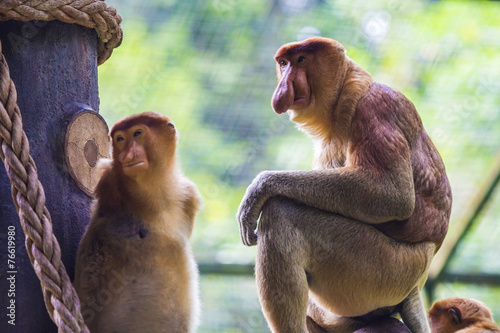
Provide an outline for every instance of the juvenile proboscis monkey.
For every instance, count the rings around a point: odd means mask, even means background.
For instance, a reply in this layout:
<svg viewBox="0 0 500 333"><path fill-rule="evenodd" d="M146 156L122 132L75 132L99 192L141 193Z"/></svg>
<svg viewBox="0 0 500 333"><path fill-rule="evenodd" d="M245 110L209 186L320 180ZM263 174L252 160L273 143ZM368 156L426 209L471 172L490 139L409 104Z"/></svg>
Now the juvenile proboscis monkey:
<svg viewBox="0 0 500 333"><path fill-rule="evenodd" d="M441 158L425 131L413 104L399 92L379 83L375 83L367 72L346 56L344 47L336 41L326 38L312 38L282 46L275 55L279 82L272 99L272 106L278 114L287 112L291 120L314 141L315 154L312 171L264 171L255 178L244 195L237 215L243 244L258 245L256 277L260 299L264 314L272 331L282 333L316 331L329 332L352 332L373 318L398 312L412 332L429 332L427 317L419 292L426 280L430 262L442 243L447 231L452 200L450 187Z"/></svg>
<svg viewBox="0 0 500 333"><path fill-rule="evenodd" d="M430 320L432 333L451 333L455 332L460 333L500 333L500 327L493 321L491 312L484 303L474 299L468 298L450 298L435 302L429 312L429 316Z"/></svg>
<svg viewBox="0 0 500 333"><path fill-rule="evenodd" d="M82 314L91 332L96 333L129 332L195 332L199 318L198 271L189 241L193 228L194 218L202 202L196 186L183 175L176 158L177 131L170 118L155 112L146 112L127 117L116 123L110 131L113 159L101 163L104 172L95 192L96 200L94 204L91 221L81 241L77 254L74 286L82 303Z"/></svg>

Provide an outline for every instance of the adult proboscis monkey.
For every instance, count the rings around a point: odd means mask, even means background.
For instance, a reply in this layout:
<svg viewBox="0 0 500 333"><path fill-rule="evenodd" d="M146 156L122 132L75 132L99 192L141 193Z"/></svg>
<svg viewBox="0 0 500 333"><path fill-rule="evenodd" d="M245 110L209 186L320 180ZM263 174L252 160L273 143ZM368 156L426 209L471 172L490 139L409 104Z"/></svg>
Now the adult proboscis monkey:
<svg viewBox="0 0 500 333"><path fill-rule="evenodd" d="M402 93L374 81L366 71L346 56L344 46L329 38L312 38L282 46L275 55L279 83L273 95L272 106L278 114L287 112L291 120L314 141L315 154L312 171L265 171L259 174L247 189L237 214L243 243L247 245L258 245L256 277L260 299L266 319L273 332L304 332L317 330L331 332L352 332L374 317L399 312L412 333L429 332L426 314L419 291L425 282L430 262L442 243L447 231L452 201L451 191L442 160L424 129L414 105Z"/></svg>

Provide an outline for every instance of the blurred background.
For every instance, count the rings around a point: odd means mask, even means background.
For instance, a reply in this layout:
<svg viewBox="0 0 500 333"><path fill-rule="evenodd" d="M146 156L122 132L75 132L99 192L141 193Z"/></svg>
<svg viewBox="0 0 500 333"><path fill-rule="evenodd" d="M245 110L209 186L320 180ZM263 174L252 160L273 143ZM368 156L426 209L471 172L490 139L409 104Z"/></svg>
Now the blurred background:
<svg viewBox="0 0 500 333"><path fill-rule="evenodd" d="M496 319L500 321L500 192L496 189L500 173L500 2L478 1L314 0L209 0L178 1L174 0L107 0L108 5L116 7L123 18L124 42L107 62L99 67L100 111L110 126L123 116L148 110L157 110L171 117L180 131L179 155L185 174L197 184L205 203L196 223L192 242L196 257L200 264L203 313L200 332L269 332L259 306L252 268L257 248L242 246L235 214L247 185L262 170L309 169L312 157L311 141L295 128L286 115L279 116L272 111L270 101L276 82L273 54L282 44L312 36L331 37L341 42L348 50L347 54L371 73L374 79L401 91L414 103L445 163L454 194L454 203L448 238L435 261L425 292L427 302L450 297L472 297L484 301L492 310Z"/></svg>

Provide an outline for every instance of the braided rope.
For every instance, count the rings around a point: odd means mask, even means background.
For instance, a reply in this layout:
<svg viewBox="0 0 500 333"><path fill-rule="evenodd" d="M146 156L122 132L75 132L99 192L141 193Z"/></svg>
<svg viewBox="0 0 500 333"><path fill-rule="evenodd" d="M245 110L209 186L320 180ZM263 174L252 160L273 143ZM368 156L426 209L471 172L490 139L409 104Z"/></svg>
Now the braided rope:
<svg viewBox="0 0 500 333"><path fill-rule="evenodd" d="M104 63L110 56L114 48L118 47L121 43L122 39L122 31L120 25L122 18L117 13L115 8L107 6L104 0L2 0L0 3L0 21L12 20L21 21L30 21L34 20L47 21L58 20L67 23L75 23L90 28L95 29L99 37L98 52L98 65Z"/></svg>
<svg viewBox="0 0 500 333"><path fill-rule="evenodd" d="M80 311L80 302L61 260L61 253L59 244L53 233L51 217L45 205L45 196L43 188L38 179L37 168L29 152L29 141L23 129L21 113L17 104L17 93L5 58L2 53L2 48L0 42L0 157L3 162L12 186L12 197L20 219L20 223L25 235L25 243L29 258L41 283L46 307L51 318L62 333L89 333ZM113 7L107 7L103 0L1 0L0 5L0 21L11 20L23 21L38 20L45 21L58 20L68 23L76 23L96 30L100 39L98 47L98 65L109 58L114 48L120 45L122 39L121 18Z"/></svg>

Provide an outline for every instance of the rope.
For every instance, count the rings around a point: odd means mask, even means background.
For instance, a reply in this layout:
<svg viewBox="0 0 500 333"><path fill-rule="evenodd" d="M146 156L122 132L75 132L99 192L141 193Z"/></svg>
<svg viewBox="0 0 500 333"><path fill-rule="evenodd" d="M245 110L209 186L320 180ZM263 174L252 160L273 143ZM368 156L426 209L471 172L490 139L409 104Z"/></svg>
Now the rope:
<svg viewBox="0 0 500 333"><path fill-rule="evenodd" d="M29 152L29 141L23 129L21 113L17 104L17 94L15 86L10 77L9 67L2 53L2 48L0 42L0 157L3 162L12 187L12 196L25 236L25 243L29 258L40 281L46 307L51 318L62 333L89 333L80 311L80 302L61 260L61 253L59 244L53 233L51 217L45 205L45 196L43 188L38 179L37 168ZM108 6L101 0L2 0L0 4L0 21L11 20L25 21L36 20L50 21L55 19L68 23L76 23L96 30L100 39L98 47L98 65L109 58L114 47L119 46L122 40L121 19L114 8Z"/></svg>
<svg viewBox="0 0 500 333"><path fill-rule="evenodd" d="M122 19L114 7L108 7L103 0L4 0L0 2L0 21L12 20L21 21L30 21L34 20L47 21L58 20L67 23L75 23L90 28L95 29L99 37L98 52L98 65L102 64L110 57L113 50L121 44L122 38L122 31L120 25Z"/></svg>

